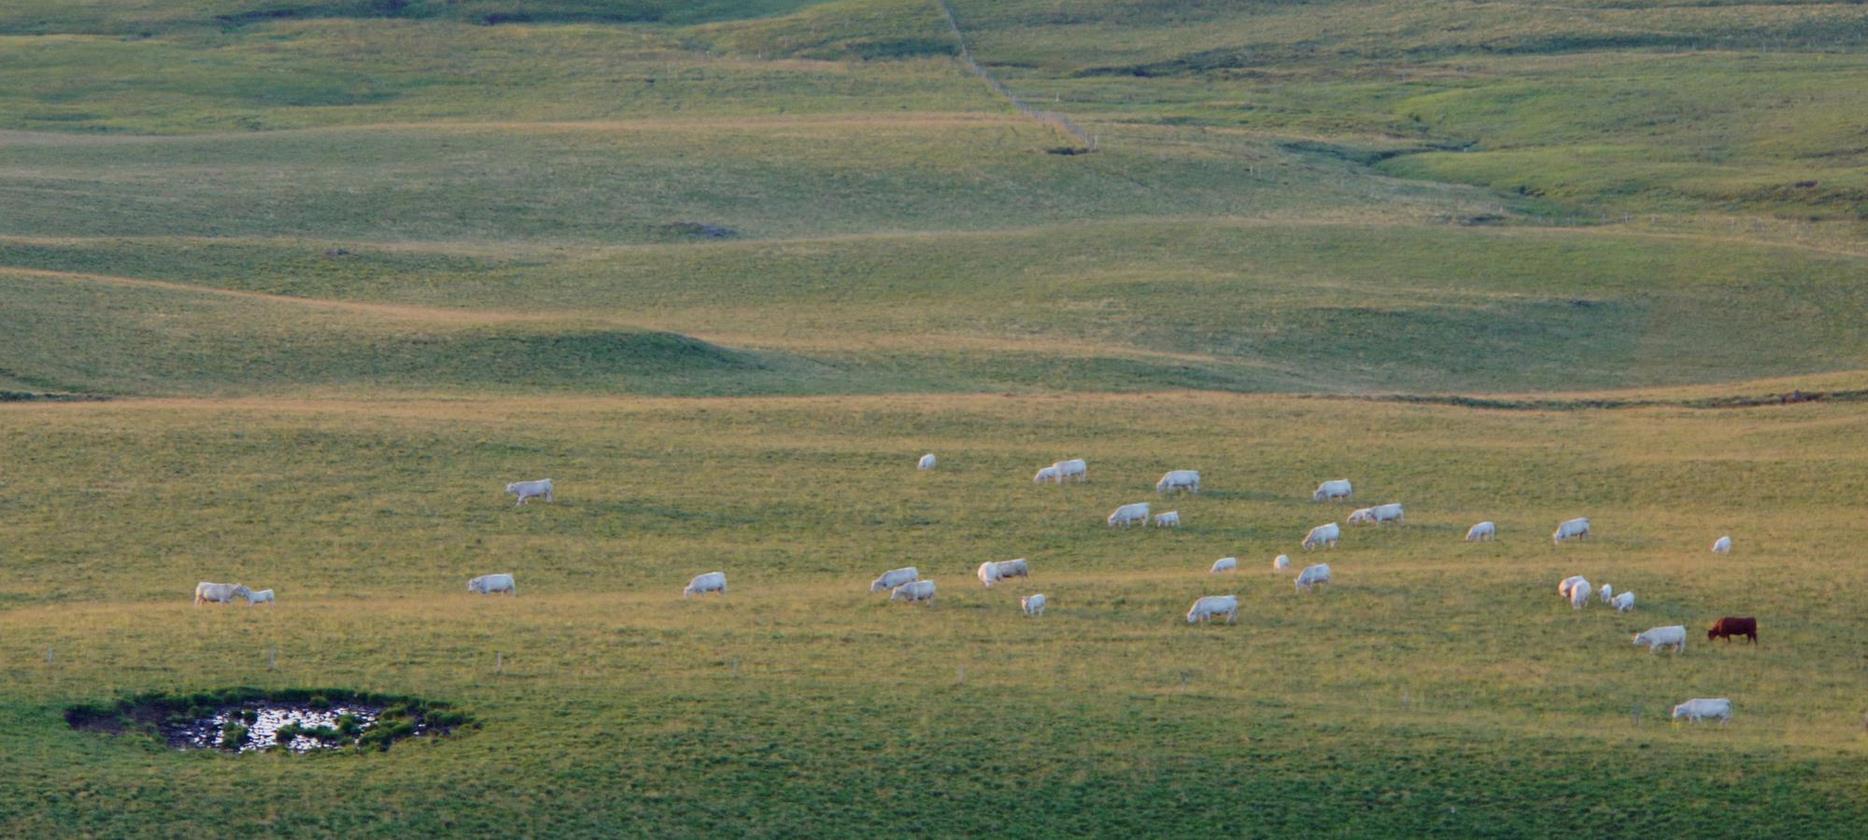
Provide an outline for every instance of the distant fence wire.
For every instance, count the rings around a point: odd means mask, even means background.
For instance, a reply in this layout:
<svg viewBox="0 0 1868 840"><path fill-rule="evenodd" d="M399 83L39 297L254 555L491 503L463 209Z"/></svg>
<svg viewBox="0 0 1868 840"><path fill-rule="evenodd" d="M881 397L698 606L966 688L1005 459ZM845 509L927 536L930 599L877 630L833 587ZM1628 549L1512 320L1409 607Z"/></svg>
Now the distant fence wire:
<svg viewBox="0 0 1868 840"><path fill-rule="evenodd" d="M958 44L960 62L972 73L981 79L995 92L1007 100L1022 114L1035 120L1050 124L1069 134L1087 147L1093 149L1097 146L1096 139L1064 114L1031 107L993 76L974 59L948 0L936 0Z"/></svg>

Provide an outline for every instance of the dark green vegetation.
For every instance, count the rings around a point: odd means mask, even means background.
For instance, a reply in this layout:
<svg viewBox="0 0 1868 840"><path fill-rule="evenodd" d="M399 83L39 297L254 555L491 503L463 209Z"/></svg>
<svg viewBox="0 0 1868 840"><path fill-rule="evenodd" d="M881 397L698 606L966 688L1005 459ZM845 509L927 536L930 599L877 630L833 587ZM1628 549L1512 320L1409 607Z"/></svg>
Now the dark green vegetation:
<svg viewBox="0 0 1868 840"><path fill-rule="evenodd" d="M1641 836L1858 836L1867 819L1860 500L1868 486L1868 5L1846 2L957 0L952 7L976 59L1023 100L1081 123L1096 147L1018 112L962 66L940 5L920 0L15 0L0 7L0 834L592 835L1544 835L1581 829ZM232 684L275 693L307 685L435 699L475 714L474 737L403 742L388 752L310 757L193 754L64 726L62 711L131 696L191 696ZM1301 599L1265 568L1310 526L1344 513L1306 501L1318 479L1351 476L1368 502L1405 501L1408 527L1348 533L1334 589ZM1109 533L1100 518L1172 466L1201 468L1212 492L1184 501L1181 532ZM1765 644L1648 658L1626 642L1634 629L1755 613ZM934 608L888 607L862 590L880 570L912 562L942 585ZM1574 572L1639 593L1633 617L1562 606L1554 582ZM278 588L276 607L190 608L187 592L203 578ZM1667 706L1704 695L1731 695L1739 716L1729 727L1669 727ZM1225 590L1247 604L1239 627L1186 628L1179 616L1195 596ZM967 582L980 560L1031 557L1034 578L988 592ZM1070 455L1090 459L1089 486L1034 488L1031 471ZM500 484L550 475L561 501L513 510ZM1574 514L1595 517L1599 541L1554 550L1548 529ZM726 569L731 595L681 602L683 581ZM470 597L467 577L515 572L517 598ZM1053 599L1043 620L1024 620L1012 605L1030 590ZM1498 545L1459 544L1465 526L1491 518ZM1246 571L1214 582L1204 568L1231 553Z"/></svg>

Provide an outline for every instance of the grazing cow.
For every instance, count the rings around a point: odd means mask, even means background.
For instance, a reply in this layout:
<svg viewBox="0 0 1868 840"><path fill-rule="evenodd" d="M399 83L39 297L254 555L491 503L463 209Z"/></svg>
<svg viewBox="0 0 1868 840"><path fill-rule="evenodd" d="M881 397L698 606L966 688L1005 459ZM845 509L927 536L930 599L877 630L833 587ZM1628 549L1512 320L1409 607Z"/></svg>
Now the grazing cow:
<svg viewBox="0 0 1868 840"><path fill-rule="evenodd" d="M540 480L513 482L506 485L505 492L517 496L516 506L524 505L531 498L539 497L548 502L554 502L553 489L553 483L550 478Z"/></svg>
<svg viewBox="0 0 1868 840"><path fill-rule="evenodd" d="M194 597L194 605L199 606L206 602L223 603L229 603L236 597L251 600L251 590L240 584L226 584L206 582L199 582L195 590Z"/></svg>
<svg viewBox="0 0 1868 840"><path fill-rule="evenodd" d="M1029 577L1028 564L1024 558L998 562L987 561L978 567L977 574L982 583L989 589L996 581L1013 577Z"/></svg>
<svg viewBox="0 0 1868 840"><path fill-rule="evenodd" d="M1636 599L1633 591L1623 591L1615 596L1611 603L1619 613L1629 612L1634 607Z"/></svg>
<svg viewBox="0 0 1868 840"><path fill-rule="evenodd" d="M1711 549L1713 553L1720 554L1729 554L1732 548L1732 538L1728 535L1719 538L1714 542Z"/></svg>
<svg viewBox="0 0 1868 840"><path fill-rule="evenodd" d="M1200 490L1200 476L1198 471L1192 470L1171 470L1163 475L1156 485L1157 492L1164 494L1171 491L1183 491L1198 494Z"/></svg>
<svg viewBox="0 0 1868 840"><path fill-rule="evenodd" d="M1048 600L1044 594L1036 594L1020 597L1020 604L1024 613L1029 616L1041 616Z"/></svg>
<svg viewBox="0 0 1868 840"><path fill-rule="evenodd" d="M726 593L727 589L726 577L723 571L715 571L695 576L683 590L683 597L685 598L710 592Z"/></svg>
<svg viewBox="0 0 1868 840"><path fill-rule="evenodd" d="M1226 618L1227 623L1235 623L1238 610L1238 599L1236 595L1206 596L1198 598L1187 613L1187 623L1192 624L1203 622L1222 616Z"/></svg>
<svg viewBox="0 0 1868 840"><path fill-rule="evenodd" d="M1353 494L1351 482L1347 479L1339 479L1335 480L1327 480L1321 483L1313 494L1313 501L1320 502L1351 498Z"/></svg>
<svg viewBox="0 0 1868 840"><path fill-rule="evenodd" d="M1121 526L1125 528L1132 524L1139 523L1146 527L1150 511L1150 504L1144 503L1125 504L1117 508L1107 519L1107 524L1112 527Z"/></svg>
<svg viewBox="0 0 1868 840"><path fill-rule="evenodd" d="M1373 508L1361 508L1353 511L1346 517L1346 521L1351 524L1374 524Z"/></svg>
<svg viewBox="0 0 1868 840"><path fill-rule="evenodd" d="M1680 625L1653 627L1633 637L1633 644L1647 646L1651 654L1661 648L1671 647L1683 655L1686 642L1686 634L1684 626Z"/></svg>
<svg viewBox="0 0 1868 840"><path fill-rule="evenodd" d="M1471 542L1491 540L1495 538L1496 532L1496 525L1491 521L1482 521L1470 527L1464 541Z"/></svg>
<svg viewBox="0 0 1868 840"><path fill-rule="evenodd" d="M513 575L508 573L485 575L473 578L467 583L467 588L470 593L487 594L503 592L516 596L516 589Z"/></svg>
<svg viewBox="0 0 1868 840"><path fill-rule="evenodd" d="M911 566L887 571L873 581L869 591L875 593L887 590L891 590L901 585L918 579L918 571L916 567Z"/></svg>
<svg viewBox="0 0 1868 840"><path fill-rule="evenodd" d="M1599 591L1599 597L1602 603L1607 604L1611 603L1614 595L1613 589L1610 584L1605 582L1601 587Z"/></svg>
<svg viewBox="0 0 1868 840"><path fill-rule="evenodd" d="M1062 483L1062 475L1055 465L1042 467L1034 476L1033 483Z"/></svg>
<svg viewBox="0 0 1868 840"><path fill-rule="evenodd" d="M1331 578L1330 568L1328 564L1315 564L1305 568L1296 579L1295 586L1298 591L1307 592L1311 591L1313 586L1330 582Z"/></svg>
<svg viewBox="0 0 1868 840"><path fill-rule="evenodd" d="M1085 459L1070 459L1056 462L1053 466L1059 476L1058 481L1070 480L1078 482L1087 482L1087 465Z"/></svg>
<svg viewBox="0 0 1868 840"><path fill-rule="evenodd" d="M895 588L891 594L890 601L925 602L931 604L935 596L936 590L935 582L931 580L915 580Z"/></svg>
<svg viewBox="0 0 1868 840"><path fill-rule="evenodd" d="M1578 575L1574 575L1566 578L1560 581L1558 589L1559 595L1567 600L1570 597L1571 589L1579 583L1586 583L1585 577Z"/></svg>
<svg viewBox="0 0 1868 840"><path fill-rule="evenodd" d="M937 457L932 453L928 453L920 457L917 464L917 470L926 471L935 469L937 464Z"/></svg>
<svg viewBox="0 0 1868 840"><path fill-rule="evenodd" d="M1237 557L1223 557L1216 561L1212 566L1210 572L1215 574L1223 572L1232 572L1237 570Z"/></svg>
<svg viewBox="0 0 1868 840"><path fill-rule="evenodd" d="M1672 708L1671 715L1673 720L1685 719L1696 723L1703 719L1714 718L1718 719L1723 723L1729 722L1732 714L1731 700L1724 698L1694 698Z"/></svg>
<svg viewBox="0 0 1868 840"><path fill-rule="evenodd" d="M1378 525L1385 522L1394 522L1404 524L1404 515L1403 506L1399 503L1390 503L1376 506L1369 509L1372 521Z"/></svg>
<svg viewBox="0 0 1868 840"><path fill-rule="evenodd" d="M249 606L264 603L276 603L273 589L265 589L252 592L248 599Z"/></svg>
<svg viewBox="0 0 1868 840"><path fill-rule="evenodd" d="M1272 566L1275 571L1284 571L1289 569L1291 565L1291 561L1288 555L1279 554L1273 561Z"/></svg>
<svg viewBox="0 0 1868 840"><path fill-rule="evenodd" d="M1755 644L1758 640L1756 617L1723 617L1714 623L1707 632L1708 642L1716 638L1725 640L1729 643L1730 638L1734 636L1746 636L1750 642Z"/></svg>
<svg viewBox="0 0 1868 840"><path fill-rule="evenodd" d="M1181 523L1178 511L1169 511L1154 515L1154 523L1156 527L1179 527Z"/></svg>
<svg viewBox="0 0 1868 840"><path fill-rule="evenodd" d="M1587 537L1591 534L1589 518L1580 517L1561 522L1553 534L1553 543L1560 543L1567 540Z"/></svg>
<svg viewBox="0 0 1868 840"><path fill-rule="evenodd" d="M1571 588L1569 599L1573 610L1582 608L1586 606L1594 593L1593 589L1586 580L1582 580Z"/></svg>
<svg viewBox="0 0 1868 840"><path fill-rule="evenodd" d="M1320 545L1332 548L1336 547L1339 541L1341 532L1340 526L1333 522L1311 528L1302 542L1302 548L1308 550Z"/></svg>

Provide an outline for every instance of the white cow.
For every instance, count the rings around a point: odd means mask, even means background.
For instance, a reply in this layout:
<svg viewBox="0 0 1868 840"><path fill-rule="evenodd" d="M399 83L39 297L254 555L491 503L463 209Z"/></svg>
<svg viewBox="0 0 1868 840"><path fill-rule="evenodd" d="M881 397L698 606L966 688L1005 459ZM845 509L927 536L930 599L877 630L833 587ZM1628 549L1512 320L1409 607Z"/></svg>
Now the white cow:
<svg viewBox="0 0 1868 840"><path fill-rule="evenodd" d="M1605 582L1601 587L1599 591L1599 597L1601 602L1605 604L1611 604L1614 594L1613 588L1610 584Z"/></svg>
<svg viewBox="0 0 1868 840"><path fill-rule="evenodd" d="M918 571L916 567L911 566L887 571L873 581L869 591L874 593L893 589L904 584L918 579Z"/></svg>
<svg viewBox="0 0 1868 840"><path fill-rule="evenodd" d="M1581 609L1587 605L1594 592L1588 581L1582 580L1571 588L1569 599L1573 609Z"/></svg>
<svg viewBox="0 0 1868 840"><path fill-rule="evenodd" d="M195 590L194 597L194 605L199 606L205 602L224 603L229 603L236 597L247 599L250 604L251 590L238 583L226 584L207 582L199 582Z"/></svg>
<svg viewBox="0 0 1868 840"><path fill-rule="evenodd" d="M1279 554L1274 560L1272 565L1275 571L1284 571L1289 569L1291 565L1291 561L1288 555Z"/></svg>
<svg viewBox="0 0 1868 840"><path fill-rule="evenodd" d="M932 453L928 453L920 457L917 464L917 470L926 471L935 469L937 465L937 457Z"/></svg>
<svg viewBox="0 0 1868 840"><path fill-rule="evenodd" d="M1157 492L1164 494L1171 491L1183 491L1198 494L1200 489L1200 476L1197 470L1171 470L1163 475L1156 485Z"/></svg>
<svg viewBox="0 0 1868 840"><path fill-rule="evenodd" d="M1578 575L1575 575L1565 578L1559 583L1558 590L1560 596L1566 599L1570 598L1570 593L1573 586L1580 582L1586 583L1585 577Z"/></svg>
<svg viewBox="0 0 1868 840"><path fill-rule="evenodd" d="M931 603L935 597L936 589L935 582L931 580L915 580L897 587L892 591L890 601L924 602Z"/></svg>
<svg viewBox="0 0 1868 840"><path fill-rule="evenodd" d="M1212 566L1210 572L1215 574L1223 572L1232 572L1237 570L1237 557L1224 557L1217 560Z"/></svg>
<svg viewBox="0 0 1868 840"><path fill-rule="evenodd" d="M999 562L987 561L978 567L977 574L982 583L989 588L997 581L1013 577L1029 577L1027 560L1022 558Z"/></svg>
<svg viewBox="0 0 1868 840"><path fill-rule="evenodd" d="M1373 512L1373 508L1361 508L1353 511L1346 517L1346 521L1352 524L1373 524L1375 521Z"/></svg>
<svg viewBox="0 0 1868 840"><path fill-rule="evenodd" d="M252 592L247 599L250 606L262 603L276 603L273 589L265 589Z"/></svg>
<svg viewBox="0 0 1868 840"><path fill-rule="evenodd" d="M1295 583L1297 591L1310 592L1313 586L1330 582L1331 578L1330 568L1328 564L1315 564L1305 568L1296 579Z"/></svg>
<svg viewBox="0 0 1868 840"><path fill-rule="evenodd" d="M553 481L548 478L540 480L512 482L506 485L505 492L517 496L517 501L515 506L524 505L530 498L541 497L548 502L554 502L553 489Z"/></svg>
<svg viewBox="0 0 1868 840"><path fill-rule="evenodd" d="M485 575L473 578L467 584L468 591L472 593L485 594L503 592L517 596L513 574L507 573Z"/></svg>
<svg viewBox="0 0 1868 840"><path fill-rule="evenodd" d="M1042 616L1048 599L1042 593L1020 597L1020 605L1025 614L1029 616Z"/></svg>
<svg viewBox="0 0 1868 840"><path fill-rule="evenodd" d="M1686 642L1686 632L1683 625L1653 627L1633 637L1633 644L1647 646L1652 653L1661 648L1672 647L1679 653L1683 653Z"/></svg>
<svg viewBox="0 0 1868 840"><path fill-rule="evenodd" d="M1060 483L1064 480L1072 480L1078 482L1087 482L1087 465L1085 459L1070 459L1056 462L1053 467L1058 473Z"/></svg>
<svg viewBox="0 0 1868 840"><path fill-rule="evenodd" d="M1345 499L1352 497L1353 493L1351 482L1347 479L1339 479L1335 480L1327 480L1321 483L1313 494L1313 501L1322 502L1330 500Z"/></svg>
<svg viewBox="0 0 1868 840"><path fill-rule="evenodd" d="M1169 511L1154 515L1154 523L1156 527L1179 527L1181 523L1178 511Z"/></svg>
<svg viewBox="0 0 1868 840"><path fill-rule="evenodd" d="M1726 698L1694 698L1672 708L1671 715L1673 720L1685 719L1695 723L1707 718L1715 718L1720 720L1722 724L1730 721L1732 713L1731 701Z"/></svg>
<svg viewBox="0 0 1868 840"><path fill-rule="evenodd" d="M1491 540L1495 538L1496 532L1496 525L1491 521L1481 521L1470 528L1466 534L1465 541L1471 542Z"/></svg>
<svg viewBox="0 0 1868 840"><path fill-rule="evenodd" d="M1619 613L1630 611L1634 607L1636 599L1635 594L1631 591L1623 591L1615 596L1611 603L1617 611Z"/></svg>
<svg viewBox="0 0 1868 840"><path fill-rule="evenodd" d="M723 571L715 571L695 576L684 589L683 594L684 598L709 592L718 592L724 595L727 590L726 576Z"/></svg>
<svg viewBox="0 0 1868 840"><path fill-rule="evenodd" d="M1146 502L1140 503L1125 504L1117 508L1107 519L1107 524L1112 527L1120 525L1125 528L1139 522L1145 527L1148 521L1151 506Z"/></svg>
<svg viewBox="0 0 1868 840"><path fill-rule="evenodd" d="M1302 548L1308 550L1320 545L1332 548L1336 547L1340 539L1341 529L1337 523L1332 522L1314 527L1307 534L1302 543Z"/></svg>
<svg viewBox="0 0 1868 840"><path fill-rule="evenodd" d="M1391 522L1404 523L1404 513L1403 506L1399 503L1389 503L1369 508L1372 520L1378 525L1385 522Z"/></svg>
<svg viewBox="0 0 1868 840"><path fill-rule="evenodd" d="M1553 543L1560 543L1567 540L1586 537L1590 535L1590 520L1585 517L1579 517L1561 522L1553 534Z"/></svg>
<svg viewBox="0 0 1868 840"><path fill-rule="evenodd" d="M1721 537L1714 542L1711 549L1713 553L1720 554L1729 554L1732 548L1732 538L1728 535Z"/></svg>
<svg viewBox="0 0 1868 840"><path fill-rule="evenodd" d="M1062 483L1062 475L1055 465L1042 467L1034 476L1033 483Z"/></svg>
<svg viewBox="0 0 1868 840"><path fill-rule="evenodd" d="M1238 599L1236 595L1227 595L1223 596L1205 596L1197 599L1188 612L1186 617L1189 624L1204 622L1217 617L1224 616L1228 623L1235 623L1238 610Z"/></svg>

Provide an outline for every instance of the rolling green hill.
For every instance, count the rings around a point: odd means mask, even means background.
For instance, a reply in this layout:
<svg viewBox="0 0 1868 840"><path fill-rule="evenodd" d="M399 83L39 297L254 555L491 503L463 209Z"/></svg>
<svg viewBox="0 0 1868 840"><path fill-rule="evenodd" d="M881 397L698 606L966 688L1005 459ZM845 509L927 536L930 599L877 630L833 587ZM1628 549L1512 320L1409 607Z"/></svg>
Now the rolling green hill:
<svg viewBox="0 0 1868 840"><path fill-rule="evenodd" d="M970 72L942 4L931 0L19 0L0 7L0 741L0 835L37 836L1463 836L1858 837L1868 817L1859 500L1868 483L1868 6L1853 2L952 0L947 6L971 56L1010 96ZM377 754L219 756L66 726L64 710L144 691L202 692L243 685L415 694L465 711L476 725ZM1301 597L1268 563L1345 508L1308 501L1317 480L1353 477L1360 503L1406 502L1406 526L1348 530L1326 590ZM1203 471L1206 493L1174 500L1182 530L1110 531L1102 518L1180 466ZM863 590L881 570L912 563L941 586L934 607L891 605ZM1635 613L1568 609L1552 584L1573 572L1639 594ZM277 588L276 606L190 607L199 579ZM1670 725L1668 708L1695 695L1734 698L1731 725ZM1758 616L1761 646L1705 645L1699 631L1722 614ZM1237 626L1187 627L1187 603L1230 591L1244 604ZM979 562L1025 556L1033 577L986 591L971 576ZM1687 654L1646 656L1630 633L1684 623ZM1038 465L1087 457L1087 485L1034 487ZM515 509L502 484L547 475L560 499ZM513 571L517 597L471 597L464 578ZM682 601L685 580L721 568L728 595ZM1554 547L1549 527L1591 515L1596 539ZM1498 543L1459 541L1480 518L1500 524ZM1049 594L1041 620L1018 614L1018 595ZM1207 575L1218 556L1238 556L1238 575Z"/></svg>

